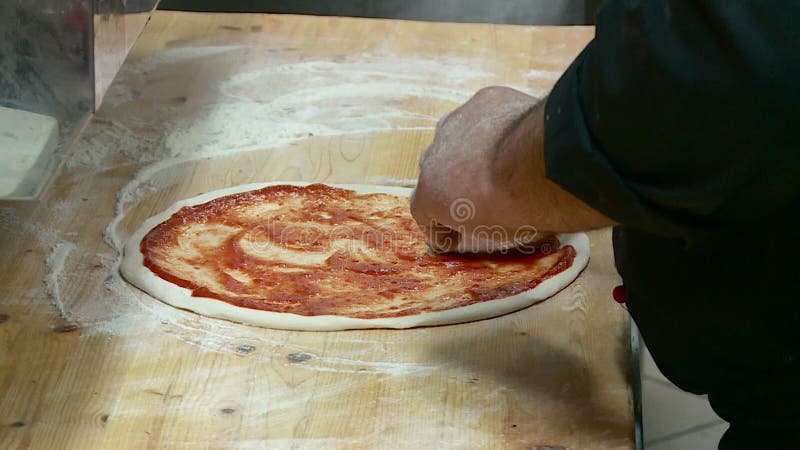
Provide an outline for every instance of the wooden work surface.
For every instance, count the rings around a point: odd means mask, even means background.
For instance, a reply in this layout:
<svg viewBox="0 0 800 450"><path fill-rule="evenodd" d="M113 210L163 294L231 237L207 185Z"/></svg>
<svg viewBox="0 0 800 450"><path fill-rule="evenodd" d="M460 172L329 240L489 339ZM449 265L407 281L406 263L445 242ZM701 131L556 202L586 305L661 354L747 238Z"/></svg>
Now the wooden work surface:
<svg viewBox="0 0 800 450"><path fill-rule="evenodd" d="M594 33L590 27L522 27L243 14L155 13L105 98L104 103L40 202L0 204L0 448L466 448L627 449L634 448L628 317L611 299L610 291L619 281L613 266L608 230L592 233L592 262L574 284L544 303L499 318L461 325L397 331L289 332L242 326L175 310L128 286L117 274L119 246L142 221L180 199L214 189L255 181L294 180L410 185L417 175L417 159L432 138L435 121L485 84L507 84L542 96Z"/></svg>

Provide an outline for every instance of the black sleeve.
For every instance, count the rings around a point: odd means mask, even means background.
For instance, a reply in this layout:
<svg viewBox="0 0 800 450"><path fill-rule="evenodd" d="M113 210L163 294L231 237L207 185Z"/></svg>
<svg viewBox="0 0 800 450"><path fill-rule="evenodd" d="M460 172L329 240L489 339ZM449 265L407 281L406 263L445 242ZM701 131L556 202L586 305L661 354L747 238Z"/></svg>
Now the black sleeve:
<svg viewBox="0 0 800 450"><path fill-rule="evenodd" d="M597 16L596 36L562 76L548 98L546 108L545 155L548 177L599 211L626 226L656 234L687 239L725 224L757 221L794 203L800 192L800 2L708 0L661 1L607 0Z"/></svg>

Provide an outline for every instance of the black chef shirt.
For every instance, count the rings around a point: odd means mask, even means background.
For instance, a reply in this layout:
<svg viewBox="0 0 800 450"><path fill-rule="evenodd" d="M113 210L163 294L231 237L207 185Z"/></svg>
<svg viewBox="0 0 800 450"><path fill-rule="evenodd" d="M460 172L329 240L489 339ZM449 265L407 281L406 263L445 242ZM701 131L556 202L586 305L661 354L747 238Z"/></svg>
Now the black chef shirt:
<svg viewBox="0 0 800 450"><path fill-rule="evenodd" d="M575 60L548 97L546 108L545 154L547 177L621 225L614 232L615 261L626 286L628 307L660 369L677 385L695 393L707 393L716 412L732 424L719 448L794 448L800 432L800 205L800 1L616 1L606 1L597 17L596 37Z"/></svg>

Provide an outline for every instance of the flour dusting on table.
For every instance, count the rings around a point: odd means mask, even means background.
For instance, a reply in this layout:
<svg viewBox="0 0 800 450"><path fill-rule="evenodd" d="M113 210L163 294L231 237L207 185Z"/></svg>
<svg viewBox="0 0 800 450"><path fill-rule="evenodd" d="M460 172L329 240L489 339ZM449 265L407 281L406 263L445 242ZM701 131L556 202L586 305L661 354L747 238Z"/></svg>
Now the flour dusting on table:
<svg viewBox="0 0 800 450"><path fill-rule="evenodd" d="M61 299L61 295L59 285L59 277L63 272L66 260L69 255L75 248L75 244L66 241L62 241L53 246L52 250L45 262L49 270L45 278L45 290L53 303L60 317L66 320L70 319L70 314L65 308Z"/></svg>
<svg viewBox="0 0 800 450"><path fill-rule="evenodd" d="M170 170L184 163L256 151L267 151L315 136L356 135L405 130L433 130L440 116L463 102L495 76L480 61L454 58L421 59L365 54L343 61L311 60L238 68L230 78L211 84L198 98L172 97L171 82L182 79L179 69L188 61L200 68L205 64L223 64L252 48L239 46L175 49L125 65L106 95L106 100L97 117L76 145L68 166L76 170L107 171L134 164L139 168L137 174L119 190L113 217L105 229L104 238L115 253L97 255L109 272L104 284L108 298L101 302L76 302L64 299L58 288L58 278L75 268L64 265L64 259L82 245L54 242L47 281L48 291L60 314L82 324L84 336L105 333L126 335L158 331L169 333L181 340L216 351L234 352L243 341L274 347L284 345L259 329L207 318L163 304L126 283L119 274L120 255L129 234L121 229L131 208L175 182ZM358 371L357 364L320 360L306 366L311 371ZM370 369L388 374L405 375L432 370L400 362ZM156 117L140 117L132 113L140 102L163 102L163 108L148 108ZM415 180L373 177L372 183L413 186ZM191 101L192 108L182 107Z"/></svg>

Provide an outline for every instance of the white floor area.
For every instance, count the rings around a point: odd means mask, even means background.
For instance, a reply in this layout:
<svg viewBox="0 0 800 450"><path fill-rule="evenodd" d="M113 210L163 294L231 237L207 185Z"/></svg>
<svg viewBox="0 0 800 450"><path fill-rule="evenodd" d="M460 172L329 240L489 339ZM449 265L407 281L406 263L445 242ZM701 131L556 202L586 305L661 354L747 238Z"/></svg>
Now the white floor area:
<svg viewBox="0 0 800 450"><path fill-rule="evenodd" d="M684 392L667 380L657 367L646 348L642 346L641 358L642 368L642 393L644 446L645 450L715 450L720 438L729 426L713 412L706 397Z"/></svg>

